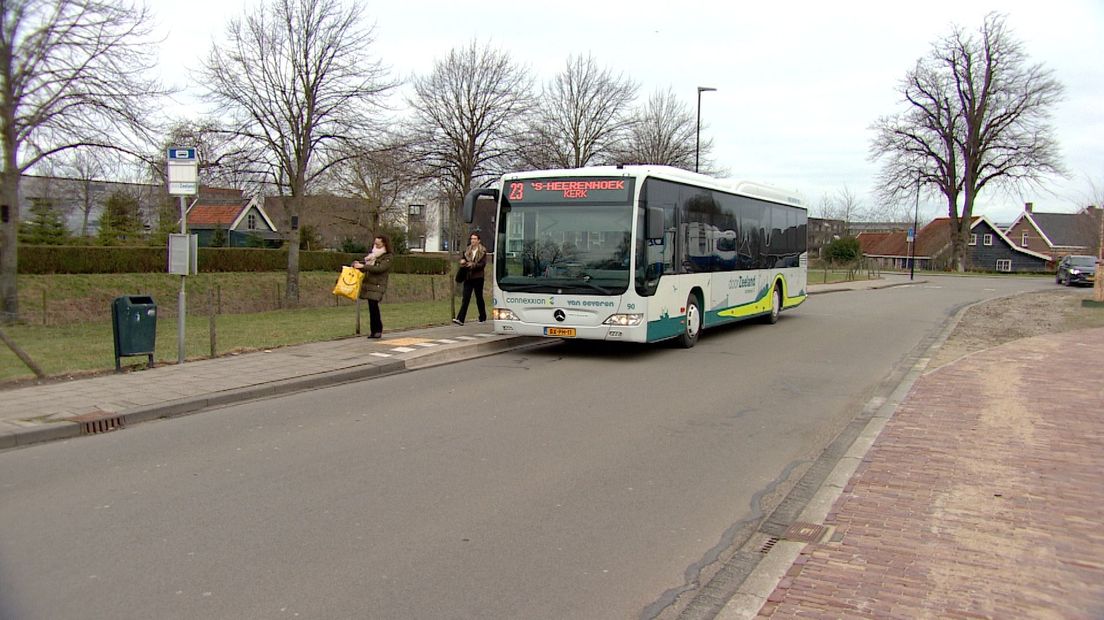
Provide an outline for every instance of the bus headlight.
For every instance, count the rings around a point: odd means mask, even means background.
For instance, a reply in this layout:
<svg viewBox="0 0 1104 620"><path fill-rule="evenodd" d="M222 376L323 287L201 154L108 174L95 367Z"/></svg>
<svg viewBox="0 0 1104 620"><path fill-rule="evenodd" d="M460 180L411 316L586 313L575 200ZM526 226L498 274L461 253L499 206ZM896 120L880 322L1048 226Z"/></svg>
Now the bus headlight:
<svg viewBox="0 0 1104 620"><path fill-rule="evenodd" d="M515 313L511 310L503 308L494 308L492 311L492 319L498 321L515 321L519 320Z"/></svg>
<svg viewBox="0 0 1104 620"><path fill-rule="evenodd" d="M643 318L643 314L613 314L602 323L606 325L629 326L635 326L640 324Z"/></svg>

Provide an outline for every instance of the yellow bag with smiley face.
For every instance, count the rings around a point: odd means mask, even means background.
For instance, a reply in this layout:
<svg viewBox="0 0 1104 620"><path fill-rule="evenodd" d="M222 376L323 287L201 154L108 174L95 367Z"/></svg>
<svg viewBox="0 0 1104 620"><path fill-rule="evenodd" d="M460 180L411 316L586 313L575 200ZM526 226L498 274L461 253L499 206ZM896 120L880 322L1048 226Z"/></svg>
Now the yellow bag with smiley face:
<svg viewBox="0 0 1104 620"><path fill-rule="evenodd" d="M343 266L342 271L332 291L334 295L342 296L354 301L357 300L363 279L364 273L358 269L350 266Z"/></svg>

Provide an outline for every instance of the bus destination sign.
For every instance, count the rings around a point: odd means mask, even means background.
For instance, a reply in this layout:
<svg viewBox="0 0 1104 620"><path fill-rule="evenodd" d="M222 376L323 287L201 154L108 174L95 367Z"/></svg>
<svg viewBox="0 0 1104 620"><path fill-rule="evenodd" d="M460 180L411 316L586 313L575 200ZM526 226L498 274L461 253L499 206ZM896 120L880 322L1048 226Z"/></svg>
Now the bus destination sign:
<svg viewBox="0 0 1104 620"><path fill-rule="evenodd" d="M531 179L507 182L507 199L515 203L531 202L558 203L579 201L625 203L631 200L632 179L617 178L581 177L577 178Z"/></svg>

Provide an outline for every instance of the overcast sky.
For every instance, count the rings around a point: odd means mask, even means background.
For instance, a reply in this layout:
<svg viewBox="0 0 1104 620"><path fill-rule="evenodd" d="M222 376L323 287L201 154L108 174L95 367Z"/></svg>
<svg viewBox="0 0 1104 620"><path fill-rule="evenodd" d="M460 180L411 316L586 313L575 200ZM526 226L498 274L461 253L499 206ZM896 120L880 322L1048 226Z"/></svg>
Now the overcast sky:
<svg viewBox="0 0 1104 620"><path fill-rule="evenodd" d="M792 1L755 4L728 0L537 2L485 0L472 2L404 0L382 3L364 2L367 17L375 23L375 54L401 78L431 72L434 61L475 38L505 51L543 82L562 70L569 55L593 55L600 65L624 73L641 85L641 99L657 89L673 89L694 111L698 86L715 87L701 97L703 136L714 140L713 160L733 178L769 183L800 192L809 206L846 187L869 208L878 166L867 157L875 120L901 110L896 88L908 69L956 24L976 31L987 12L998 9L1032 61L1045 64L1065 86L1065 99L1054 110L1053 122L1069 177L1007 195L984 191L975 210L999 222L1011 222L1028 200L1040 211L1072 212L1092 201L1094 183L1098 197L1104 188L1104 1L1072 0L977 2L970 0L929 0L925 3ZM166 38L162 53L163 81L192 89L186 70L197 68L214 41L223 42L225 23L259 5L259 0L150 0L158 31ZM945 215L945 208L935 200L921 201L921 216ZM191 113L182 99L180 114Z"/></svg>

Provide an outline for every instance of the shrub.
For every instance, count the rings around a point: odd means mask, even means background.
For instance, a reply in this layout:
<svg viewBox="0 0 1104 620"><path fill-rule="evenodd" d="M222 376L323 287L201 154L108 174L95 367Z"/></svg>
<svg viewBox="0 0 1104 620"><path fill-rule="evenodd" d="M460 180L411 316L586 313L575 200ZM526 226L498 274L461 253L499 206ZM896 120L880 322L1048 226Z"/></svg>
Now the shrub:
<svg viewBox="0 0 1104 620"><path fill-rule="evenodd" d="M104 212L101 217L98 235L98 240L101 245L110 246L129 245L133 246L144 243L142 232L142 224L139 212L139 200L127 192L117 191L107 197L104 204Z"/></svg>
<svg viewBox="0 0 1104 620"><path fill-rule="evenodd" d="M31 198L30 218L20 223L18 237L20 244L63 245L69 241L69 236L62 214L56 210L51 202L41 199Z"/></svg>
<svg viewBox="0 0 1104 620"><path fill-rule="evenodd" d="M344 253L365 255L368 251L367 246L362 242L354 240L350 238L345 238L342 242L339 251Z"/></svg>
<svg viewBox="0 0 1104 620"><path fill-rule="evenodd" d="M825 257L835 263L846 263L858 260L861 256L861 249L859 241L853 237L842 237L834 240L825 247Z"/></svg>

